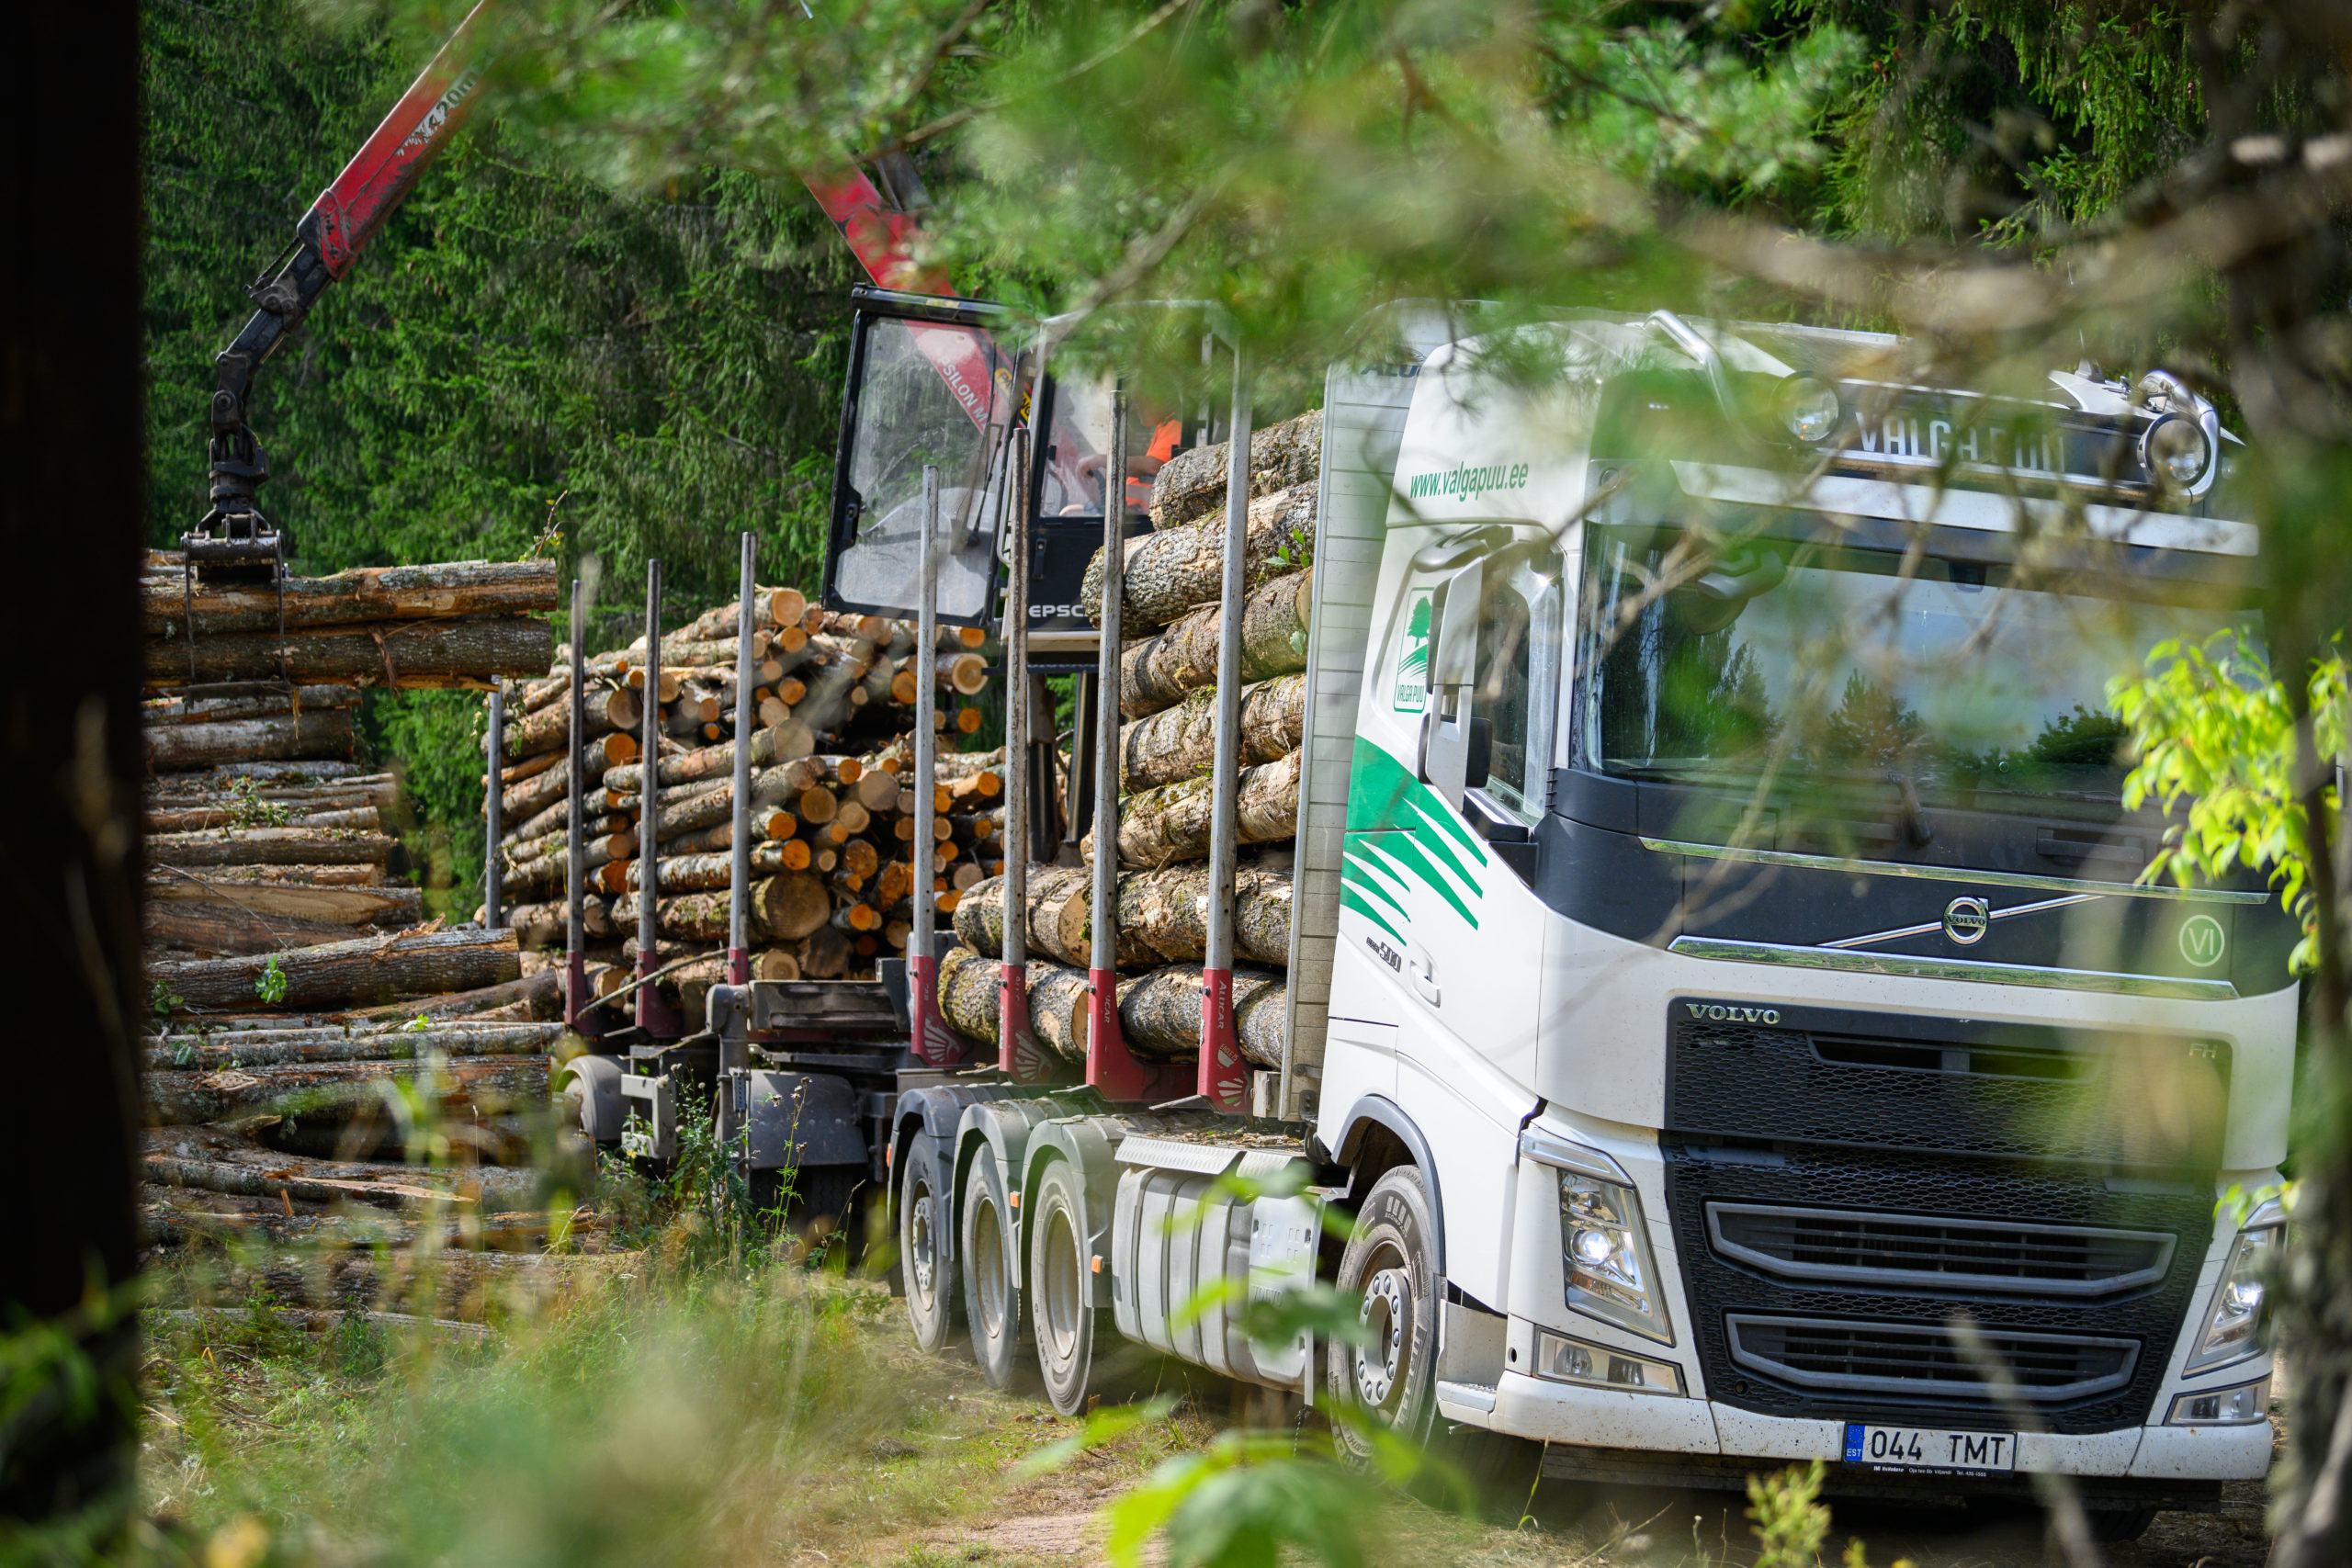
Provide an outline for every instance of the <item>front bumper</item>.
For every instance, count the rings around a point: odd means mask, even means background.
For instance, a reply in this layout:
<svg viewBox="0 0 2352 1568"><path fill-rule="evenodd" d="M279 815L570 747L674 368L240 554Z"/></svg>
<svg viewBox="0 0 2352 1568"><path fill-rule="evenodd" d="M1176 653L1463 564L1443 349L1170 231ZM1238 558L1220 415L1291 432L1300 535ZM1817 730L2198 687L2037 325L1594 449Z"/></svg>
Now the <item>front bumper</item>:
<svg viewBox="0 0 2352 1568"><path fill-rule="evenodd" d="M1706 1400L1588 1389L1506 1371L1489 1394L1486 1390L1440 1382L1439 1413L1448 1419L1534 1440L1614 1453L1636 1450L1666 1471L1676 1469L1674 1455L1777 1464L1821 1459L1831 1466L1833 1484L1842 1471L1843 1423L1833 1420L1771 1416ZM2258 1479L2267 1472L2273 1436L2268 1420L2233 1427L2136 1427L2085 1435L2020 1433L2018 1472L2058 1473L2079 1477L2211 1483ZM1919 1475L1917 1491L1948 1490L1950 1478ZM1695 1482L1723 1467L1699 1462L1688 1466ZM1916 1478L1860 1472L1878 1482L1911 1483Z"/></svg>

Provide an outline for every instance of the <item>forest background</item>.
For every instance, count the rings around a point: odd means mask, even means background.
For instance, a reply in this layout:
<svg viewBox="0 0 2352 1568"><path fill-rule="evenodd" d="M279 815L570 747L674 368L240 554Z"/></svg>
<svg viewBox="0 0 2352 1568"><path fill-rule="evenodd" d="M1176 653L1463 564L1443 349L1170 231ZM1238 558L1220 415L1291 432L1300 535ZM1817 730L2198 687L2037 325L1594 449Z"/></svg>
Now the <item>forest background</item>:
<svg viewBox="0 0 2352 1568"><path fill-rule="evenodd" d="M254 422L273 466L263 504L290 532L297 571L554 553L570 574L594 554L616 589L592 611L591 649L625 644L641 626L642 562L662 558L671 604L702 607L733 592L734 534L756 530L767 581L816 583L854 262L804 189L731 173L668 181L658 197L619 193L512 146L494 121L478 121L426 175L356 267L256 379ZM204 514L211 361L253 309L242 289L288 242L297 220L420 70L431 49L379 26L328 28L290 0L153 0L145 9L150 544L169 548ZM410 872L461 919L479 900L481 700L476 694L373 693L365 711L367 742L405 778L415 821L402 835Z"/></svg>

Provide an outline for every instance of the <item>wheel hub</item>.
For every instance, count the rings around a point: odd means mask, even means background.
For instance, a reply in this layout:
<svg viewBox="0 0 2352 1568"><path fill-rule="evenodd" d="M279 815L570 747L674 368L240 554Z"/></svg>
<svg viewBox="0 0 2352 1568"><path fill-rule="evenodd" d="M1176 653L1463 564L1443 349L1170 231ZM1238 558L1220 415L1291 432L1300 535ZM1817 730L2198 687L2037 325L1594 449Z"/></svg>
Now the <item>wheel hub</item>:
<svg viewBox="0 0 2352 1568"><path fill-rule="evenodd" d="M993 1204L981 1199L976 1211L972 1239L973 1252L972 1263L982 1326L991 1337L1001 1337L1008 1330L1008 1292L1003 1242Z"/></svg>
<svg viewBox="0 0 2352 1568"><path fill-rule="evenodd" d="M937 1264L935 1242L932 1231L932 1199L928 1190L920 1190L909 1211L909 1261L915 1288L927 1299L934 1293Z"/></svg>
<svg viewBox="0 0 2352 1568"><path fill-rule="evenodd" d="M1373 1273L1365 1281L1360 1316L1366 1332L1366 1342L1355 1352L1358 1394L1365 1404L1377 1409L1386 1404L1397 1386L1410 1329L1410 1281L1400 1270L1390 1267Z"/></svg>

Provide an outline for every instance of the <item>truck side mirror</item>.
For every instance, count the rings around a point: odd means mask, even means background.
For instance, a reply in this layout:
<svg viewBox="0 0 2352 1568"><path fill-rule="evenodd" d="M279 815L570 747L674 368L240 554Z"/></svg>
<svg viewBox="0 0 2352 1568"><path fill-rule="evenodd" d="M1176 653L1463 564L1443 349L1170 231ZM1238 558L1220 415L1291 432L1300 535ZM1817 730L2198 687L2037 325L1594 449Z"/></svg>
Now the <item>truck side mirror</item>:
<svg viewBox="0 0 2352 1568"><path fill-rule="evenodd" d="M1464 790L1473 786L1472 763L1476 750L1476 784L1486 781L1487 745L1474 744L1471 705L1483 589L1484 559L1476 559L1459 569L1442 581L1432 597L1428 709L1423 719L1420 777L1458 810Z"/></svg>

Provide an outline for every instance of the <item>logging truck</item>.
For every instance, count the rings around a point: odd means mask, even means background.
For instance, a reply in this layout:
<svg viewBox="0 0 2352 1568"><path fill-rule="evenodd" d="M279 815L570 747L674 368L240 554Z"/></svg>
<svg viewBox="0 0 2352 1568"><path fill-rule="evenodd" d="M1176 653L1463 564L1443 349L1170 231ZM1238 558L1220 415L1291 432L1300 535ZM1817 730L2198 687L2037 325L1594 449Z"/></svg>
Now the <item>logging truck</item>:
<svg viewBox="0 0 2352 1568"><path fill-rule="evenodd" d="M742 980L712 992L707 1034L666 1040L640 1016L572 1066L566 1092L590 1135L660 1158L699 1096L745 1163L842 1203L856 1186L887 1197L910 1331L926 1352L965 1344L995 1385L1036 1382L1065 1414L1111 1387L1130 1348L1362 1416L1493 1467L1571 1480L1736 1488L1759 1468L1821 1459L1831 1495L1999 1500L2062 1472L2110 1536L2266 1472L2270 1454L2267 1269L2276 1254L2298 998L2286 963L2294 924L2258 879L2186 887L2143 880L2164 820L2128 807L2108 686L2166 640L2261 635L2248 586L2257 532L2230 514L2230 435L2177 378L2058 371L2029 397L1917 384L1896 339L1822 330L1584 313L1483 333L1470 315L1394 307L1327 380L1307 498L1255 501L1251 401L1238 367L1230 409L1189 427L1184 461L1223 442L1209 598L1215 667L1193 672L1213 744L1198 829L1128 831L1148 797L1119 793L1147 632L1170 636L1158 588L1128 579L1170 533L1112 497L1141 441L1123 387L1052 371L993 306L863 292L835 485L829 600L1001 630L1006 677L1007 863L977 941L941 954L927 909L896 989ZM1295 743L1283 767L1290 841L1247 828L1248 610L1305 558ZM1201 931L1192 964L1133 975L1127 893L1181 869ZM1263 1336L1261 1304L1322 1283L1352 1307L1360 1334ZM1037 677L1078 673L1077 720L1058 754ZM1287 930L1244 910L1271 878L1283 882ZM1269 545L1262 521L1312 517L1303 550Z"/></svg>

